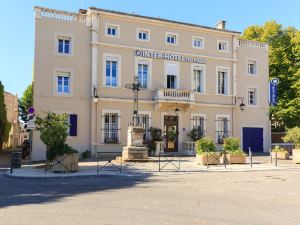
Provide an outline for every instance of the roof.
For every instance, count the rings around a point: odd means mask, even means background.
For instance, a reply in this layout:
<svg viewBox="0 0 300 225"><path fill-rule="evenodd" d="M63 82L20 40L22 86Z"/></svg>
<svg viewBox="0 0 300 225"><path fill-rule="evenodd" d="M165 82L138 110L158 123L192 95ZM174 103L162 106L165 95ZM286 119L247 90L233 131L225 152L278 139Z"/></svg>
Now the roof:
<svg viewBox="0 0 300 225"><path fill-rule="evenodd" d="M94 7L93 6L89 8L92 10L96 10L102 12L117 14L127 16L135 17L145 19L154 20L158 21L171 23L188 26L210 30L221 32L223 32L235 34L241 34L241 32L229 30L223 30L212 27L199 25L191 23L175 21L173 20L165 19L154 17L140 15L136 14L132 14L123 12L110 10Z"/></svg>

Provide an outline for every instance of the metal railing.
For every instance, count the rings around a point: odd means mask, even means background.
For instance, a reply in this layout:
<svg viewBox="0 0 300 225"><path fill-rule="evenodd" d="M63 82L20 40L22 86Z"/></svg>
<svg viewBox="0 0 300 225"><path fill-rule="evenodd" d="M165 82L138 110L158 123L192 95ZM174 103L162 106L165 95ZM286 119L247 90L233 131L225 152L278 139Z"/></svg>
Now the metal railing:
<svg viewBox="0 0 300 225"><path fill-rule="evenodd" d="M157 92L156 100L171 100L186 101L193 102L195 101L195 97L193 92L189 90L185 90L169 89L158 89Z"/></svg>
<svg viewBox="0 0 300 225"><path fill-rule="evenodd" d="M169 153L165 152L160 152L159 155L159 172L164 171L175 171L179 172L180 170L180 161L181 161L180 157L180 153L176 152ZM166 167L169 165L170 165L170 167Z"/></svg>
<svg viewBox="0 0 300 225"><path fill-rule="evenodd" d="M97 173L98 175L100 171L118 171L121 173L122 173L123 161L122 156L122 152L98 152L96 153L97 169Z"/></svg>

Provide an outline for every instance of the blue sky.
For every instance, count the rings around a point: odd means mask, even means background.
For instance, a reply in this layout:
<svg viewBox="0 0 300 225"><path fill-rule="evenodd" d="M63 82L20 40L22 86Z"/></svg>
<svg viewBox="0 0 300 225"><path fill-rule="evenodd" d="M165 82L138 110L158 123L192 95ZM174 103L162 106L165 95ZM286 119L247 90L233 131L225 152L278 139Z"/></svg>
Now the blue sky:
<svg viewBox="0 0 300 225"><path fill-rule="evenodd" d="M0 16L1 33L0 38L0 80L5 84L5 90L17 94L21 96L26 87L31 83L33 75L34 49L34 20L33 9L34 5L70 11L78 11L79 8L87 8L90 6L126 12L134 12L143 15L157 17L186 22L209 26L214 26L218 20L223 19L227 21L227 28L233 30L242 31L250 25L257 24L261 25L266 21L273 19L285 26L293 26L300 30L300 0L287 0L283 1L275 0L253 0L249 1L235 0L218 1L216 0L187 0L183 1L169 0L1 0L0 7L1 11Z"/></svg>

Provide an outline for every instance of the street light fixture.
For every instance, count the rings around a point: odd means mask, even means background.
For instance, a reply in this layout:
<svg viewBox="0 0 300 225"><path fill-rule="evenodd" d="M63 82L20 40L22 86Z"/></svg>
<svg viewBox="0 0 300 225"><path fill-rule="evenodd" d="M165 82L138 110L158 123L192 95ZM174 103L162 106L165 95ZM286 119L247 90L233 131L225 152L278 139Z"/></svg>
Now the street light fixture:
<svg viewBox="0 0 300 225"><path fill-rule="evenodd" d="M244 97L236 97L235 95L233 104L236 105L240 102L239 106L241 111L243 112L245 109L246 105L244 103Z"/></svg>
<svg viewBox="0 0 300 225"><path fill-rule="evenodd" d="M97 94L97 89L95 86L94 89L93 101L95 104L99 102L99 98Z"/></svg>

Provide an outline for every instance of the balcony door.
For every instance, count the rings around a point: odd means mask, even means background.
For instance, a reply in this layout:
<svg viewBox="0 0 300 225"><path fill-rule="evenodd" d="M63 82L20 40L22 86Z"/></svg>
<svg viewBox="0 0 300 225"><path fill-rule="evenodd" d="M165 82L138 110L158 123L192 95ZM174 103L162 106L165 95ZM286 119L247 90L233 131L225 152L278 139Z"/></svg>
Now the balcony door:
<svg viewBox="0 0 300 225"><path fill-rule="evenodd" d="M165 88L172 89L178 89L179 85L179 65L176 63L172 63L168 62L166 63L165 64Z"/></svg>
<svg viewBox="0 0 300 225"><path fill-rule="evenodd" d="M178 127L178 116L164 116L164 128L166 140L165 148L165 152L178 152L178 134L179 136Z"/></svg>

